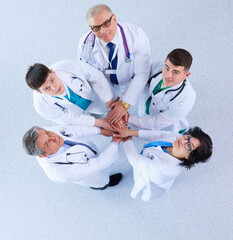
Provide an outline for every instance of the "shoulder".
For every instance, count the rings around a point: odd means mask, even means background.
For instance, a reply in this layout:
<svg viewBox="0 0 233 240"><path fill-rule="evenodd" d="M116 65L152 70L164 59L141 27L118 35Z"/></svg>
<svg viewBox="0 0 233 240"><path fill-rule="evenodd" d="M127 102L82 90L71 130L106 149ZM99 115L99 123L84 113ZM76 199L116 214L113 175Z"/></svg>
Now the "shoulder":
<svg viewBox="0 0 233 240"><path fill-rule="evenodd" d="M186 95L189 95L191 97L196 97L196 93L190 82L188 78L186 80L186 87L185 91Z"/></svg>
<svg viewBox="0 0 233 240"><path fill-rule="evenodd" d="M151 77L158 74L159 76L159 72L161 72L163 68L164 64L164 62L162 61L156 61L152 63L151 64L151 71L150 75Z"/></svg>
<svg viewBox="0 0 233 240"><path fill-rule="evenodd" d="M79 43L79 48L92 48L92 46L94 42L94 40L96 45L95 36L92 32L88 32L86 33L80 38Z"/></svg>

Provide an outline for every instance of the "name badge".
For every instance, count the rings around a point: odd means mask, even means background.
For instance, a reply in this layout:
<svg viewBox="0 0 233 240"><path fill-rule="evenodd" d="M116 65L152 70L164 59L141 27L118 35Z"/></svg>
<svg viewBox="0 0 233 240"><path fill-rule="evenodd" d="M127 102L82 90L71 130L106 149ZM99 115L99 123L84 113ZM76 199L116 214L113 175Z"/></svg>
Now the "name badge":
<svg viewBox="0 0 233 240"><path fill-rule="evenodd" d="M105 74L116 74L117 73L116 69L105 69Z"/></svg>

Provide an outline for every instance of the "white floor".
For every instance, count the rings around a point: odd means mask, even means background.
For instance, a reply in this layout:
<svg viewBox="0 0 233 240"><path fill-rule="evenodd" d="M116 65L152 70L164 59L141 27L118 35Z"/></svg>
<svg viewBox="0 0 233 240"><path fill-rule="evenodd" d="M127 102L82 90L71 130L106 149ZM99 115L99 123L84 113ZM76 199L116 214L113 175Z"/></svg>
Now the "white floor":
<svg viewBox="0 0 233 240"><path fill-rule="evenodd" d="M233 115L232 102L233 72L232 68L233 54L233 0L169 0L127 1L123 0L105 1L113 9L119 22L127 21L139 25L148 35L151 42L152 59L164 59L169 51L178 47L185 48L191 52L194 59L190 79L197 93L197 103L188 118L192 126L198 125L212 136L215 151L212 158L207 164L199 165L189 171L185 171L177 180L166 198L146 203L139 199L134 200L129 197L133 183L132 170L121 150L121 157L112 172L121 171L124 175L122 182L116 187L101 192L95 191L72 184L56 184L49 181L33 157L27 156L22 149L21 140L24 132L34 125L52 125L36 114L32 102L32 92L26 85L24 78L29 65L39 62L49 65L59 60L76 58L78 41L81 35L88 31L85 14L89 7L100 2L75 0L28 1L1 0L0 9L0 54L1 118L0 131L2 138L0 149L2 154L0 162L0 189L1 193L0 204L0 239L9 240L77 240L115 240L122 239L149 240L153 239L164 240L205 240L232 239L233 233L232 209L233 189L233 157L231 144L233 139ZM100 137L96 139L101 150L111 140ZM134 139L139 149L144 142Z"/></svg>

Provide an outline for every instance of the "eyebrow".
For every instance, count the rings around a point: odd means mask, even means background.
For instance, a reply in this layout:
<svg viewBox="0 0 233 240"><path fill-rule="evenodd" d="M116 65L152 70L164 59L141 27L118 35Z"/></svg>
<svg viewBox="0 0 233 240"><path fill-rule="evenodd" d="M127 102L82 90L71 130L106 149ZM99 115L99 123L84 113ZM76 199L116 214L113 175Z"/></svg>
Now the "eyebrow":
<svg viewBox="0 0 233 240"><path fill-rule="evenodd" d="M90 27L100 27L101 26L110 20L111 17L105 21L101 24L99 25L94 25Z"/></svg>
<svg viewBox="0 0 233 240"><path fill-rule="evenodd" d="M175 71L179 73L180 73L180 71L176 69L172 70ZM170 69L170 67L166 64L164 65Z"/></svg>
<svg viewBox="0 0 233 240"><path fill-rule="evenodd" d="M50 75L49 82L50 82L53 77L54 76ZM42 89L44 92L47 87L48 89L48 86L47 86ZM47 79L46 78L46 80L47 80ZM45 82L46 82L46 81L45 80Z"/></svg>
<svg viewBox="0 0 233 240"><path fill-rule="evenodd" d="M190 143L192 147L193 150L195 148L193 143L190 141ZM192 137L190 139L193 137L190 135Z"/></svg>
<svg viewBox="0 0 233 240"><path fill-rule="evenodd" d="M44 144L44 146L47 146L48 145L48 141L45 141ZM48 131L46 130L44 130L46 135L48 136Z"/></svg>

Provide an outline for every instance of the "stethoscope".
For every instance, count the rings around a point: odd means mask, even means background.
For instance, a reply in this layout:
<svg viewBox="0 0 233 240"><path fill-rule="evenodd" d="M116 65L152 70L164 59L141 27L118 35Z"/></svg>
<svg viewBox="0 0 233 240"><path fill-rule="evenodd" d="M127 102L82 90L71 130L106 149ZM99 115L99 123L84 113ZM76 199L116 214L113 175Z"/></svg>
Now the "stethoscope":
<svg viewBox="0 0 233 240"><path fill-rule="evenodd" d="M123 42L125 52L126 56L125 61L126 63L130 63L131 61L130 55L127 42L126 39L124 31L121 25L119 24L117 24L120 29ZM84 43L83 48L84 50L84 45L86 44L88 37L91 35L92 31L90 31L86 37L83 43L83 45ZM96 39L96 38L95 34L93 40L92 44L92 48L94 47Z"/></svg>
<svg viewBox="0 0 233 240"><path fill-rule="evenodd" d="M68 156L72 155L76 155L79 154L84 153L83 150L82 152L70 153L66 153L66 161L68 162L53 162L53 164L61 165L65 165L80 164L87 164L87 163L89 160L89 158L86 159L86 162L71 162L68 160ZM86 157L86 154L83 155Z"/></svg>
<svg viewBox="0 0 233 240"><path fill-rule="evenodd" d="M89 159L84 151L80 151L82 152L66 153L66 161L68 162L53 162L54 164L63 165L81 164L88 164L86 163L90 160ZM81 154L84 153L84 157L86 157L86 162L72 162L68 160L68 156L72 155L76 155ZM84 146L85 147L92 151L95 154L93 155L97 155L97 152L92 148L88 145L83 143L77 142L76 145ZM67 137L70 137L74 135L71 134L67 134L65 133L65 129L63 129L59 132L63 135Z"/></svg>
<svg viewBox="0 0 233 240"><path fill-rule="evenodd" d="M181 85L182 86L177 87L179 88L174 89L166 90L165 95L170 92L177 91L179 92L175 95L175 96L170 99L170 102L174 100L174 99L180 95L184 88L186 84L186 79L184 79ZM151 81L151 80L156 77L163 72L161 71L157 73L151 77L150 78L148 81L149 85Z"/></svg>

